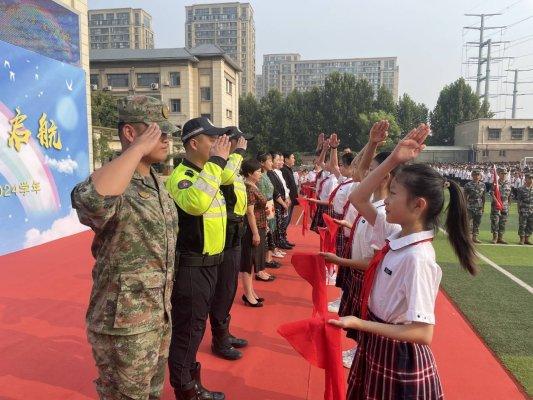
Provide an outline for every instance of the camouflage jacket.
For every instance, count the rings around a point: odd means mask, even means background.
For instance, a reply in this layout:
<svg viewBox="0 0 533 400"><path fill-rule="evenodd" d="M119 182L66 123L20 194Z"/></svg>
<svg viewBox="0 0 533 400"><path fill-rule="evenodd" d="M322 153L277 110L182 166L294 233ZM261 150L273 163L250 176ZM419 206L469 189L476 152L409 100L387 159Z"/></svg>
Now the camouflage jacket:
<svg viewBox="0 0 533 400"><path fill-rule="evenodd" d="M467 208L470 210L478 210L483 209L484 201L485 190L485 186L483 182L474 183L476 182L470 180L464 187L464 191L467 198Z"/></svg>
<svg viewBox="0 0 533 400"><path fill-rule="evenodd" d="M499 184L499 189L503 206L503 207L506 211L509 207L509 199L511 192L511 186L509 182L507 181L500 181ZM492 202L492 209L495 209L495 204L496 203ZM494 189L493 192L491 193L494 193Z"/></svg>
<svg viewBox="0 0 533 400"><path fill-rule="evenodd" d="M173 201L152 168L151 173L154 178L144 178L136 171L124 194L117 196L101 196L96 190L90 177L75 187L71 194L72 205L77 211L80 222L92 228L95 234L91 249L96 262L92 271L93 285L86 317L88 329L100 333L120 335L131 335L149 331L161 327L165 321L170 321L171 297L174 273L175 252L178 223L177 211Z"/></svg>
<svg viewBox="0 0 533 400"><path fill-rule="evenodd" d="M533 213L533 187L529 188L525 186L521 186L523 187L518 188L517 194L517 198L518 210L521 213L525 213L529 214Z"/></svg>

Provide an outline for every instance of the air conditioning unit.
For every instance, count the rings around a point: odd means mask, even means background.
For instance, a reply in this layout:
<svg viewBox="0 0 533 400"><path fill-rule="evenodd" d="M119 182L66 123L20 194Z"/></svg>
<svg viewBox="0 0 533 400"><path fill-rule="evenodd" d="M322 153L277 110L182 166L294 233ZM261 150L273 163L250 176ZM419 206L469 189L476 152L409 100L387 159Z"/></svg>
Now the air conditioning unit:
<svg viewBox="0 0 533 400"><path fill-rule="evenodd" d="M164 84L164 86L170 86L170 82L169 81L165 81Z"/></svg>
<svg viewBox="0 0 533 400"><path fill-rule="evenodd" d="M112 90L112 86L107 86L102 89L105 91L111 91Z"/></svg>
<svg viewBox="0 0 533 400"><path fill-rule="evenodd" d="M159 84L157 83L151 83L150 87L151 87L152 90L159 90Z"/></svg>
<svg viewBox="0 0 533 400"><path fill-rule="evenodd" d="M98 85L96 84L91 84L91 90L94 91L98 90Z"/></svg>

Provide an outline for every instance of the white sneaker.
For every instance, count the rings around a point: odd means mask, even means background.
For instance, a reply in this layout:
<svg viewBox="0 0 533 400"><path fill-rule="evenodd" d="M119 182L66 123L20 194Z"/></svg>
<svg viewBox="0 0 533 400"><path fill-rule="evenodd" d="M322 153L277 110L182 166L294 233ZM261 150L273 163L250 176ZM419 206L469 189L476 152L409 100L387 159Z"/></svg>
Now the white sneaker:
<svg viewBox="0 0 533 400"><path fill-rule="evenodd" d="M332 313L338 313L339 311L339 310L341 299L339 298L329 303L328 304L328 311Z"/></svg>
<svg viewBox="0 0 533 400"><path fill-rule="evenodd" d="M284 256L284 255L278 252L274 252L272 255L272 257L279 258L283 258Z"/></svg>
<svg viewBox="0 0 533 400"><path fill-rule="evenodd" d="M343 366L346 368L350 369L354 360L357 349L357 345L353 348L342 352L342 358Z"/></svg>

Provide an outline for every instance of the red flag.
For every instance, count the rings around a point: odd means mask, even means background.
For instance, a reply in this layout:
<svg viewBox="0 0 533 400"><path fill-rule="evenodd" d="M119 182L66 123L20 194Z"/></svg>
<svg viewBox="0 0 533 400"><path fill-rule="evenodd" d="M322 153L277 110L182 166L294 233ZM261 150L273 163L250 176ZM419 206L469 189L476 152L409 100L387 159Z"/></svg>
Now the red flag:
<svg viewBox="0 0 533 400"><path fill-rule="evenodd" d="M501 211L503 208L503 203L501 198L501 194L499 188L499 178L497 174L496 166L494 164L493 167L493 172L492 170L493 178L493 192L495 200L494 201L496 209L496 210Z"/></svg>
<svg viewBox="0 0 533 400"><path fill-rule="evenodd" d="M302 197L298 197L298 203L302 208L302 235L305 236L306 231L309 230L309 218L310 212L309 214L310 208L309 203L306 198Z"/></svg>
<svg viewBox="0 0 533 400"><path fill-rule="evenodd" d="M292 345L294 349L313 365L317 367L325 370L325 381L324 400L344 400L346 392L345 385L345 378L342 365L341 346L341 330L328 324L325 318L321 316L298 321L281 325L278 329L278 333L282 336Z"/></svg>
<svg viewBox="0 0 533 400"><path fill-rule="evenodd" d="M327 308L327 294L325 280L325 263L323 258L319 255L306 253L296 253L291 257L291 262L297 273L309 283L313 287L312 298L314 307L313 311L313 315L325 315Z"/></svg>

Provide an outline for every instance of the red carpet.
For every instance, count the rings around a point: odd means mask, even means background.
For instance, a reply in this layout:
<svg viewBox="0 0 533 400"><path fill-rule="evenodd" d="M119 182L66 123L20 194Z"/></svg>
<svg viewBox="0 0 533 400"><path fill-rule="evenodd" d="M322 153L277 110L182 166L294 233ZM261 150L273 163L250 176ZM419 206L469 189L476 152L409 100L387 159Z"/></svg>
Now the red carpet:
<svg viewBox="0 0 533 400"><path fill-rule="evenodd" d="M84 317L91 284L90 275L93 261L90 252L91 233L84 233L0 258L0 269L2 276L0 283L0 400L44 400L95 399L96 395L92 381L95 377L95 368L85 334ZM272 283L254 282L258 293L267 299L263 309L246 309L238 299L233 309L233 333L248 339L250 343L243 359L233 363L217 359L210 354L208 337L204 340L199 357L204 366L206 387L225 391L228 400L282 400L321 399L323 395L323 371L311 367L275 332L279 324L309 317L311 312L310 288L291 268L288 255L282 269L271 271L279 277ZM433 346L447 399L521 399L525 398L511 378L467 324L446 297L441 295L438 300L437 313L438 322ZM292 229L292 237L298 244L298 251L317 251L319 238L313 232L301 238L298 230ZM171 389L167 382L163 399L173 399ZM337 291L330 287L330 298L334 297Z"/></svg>

